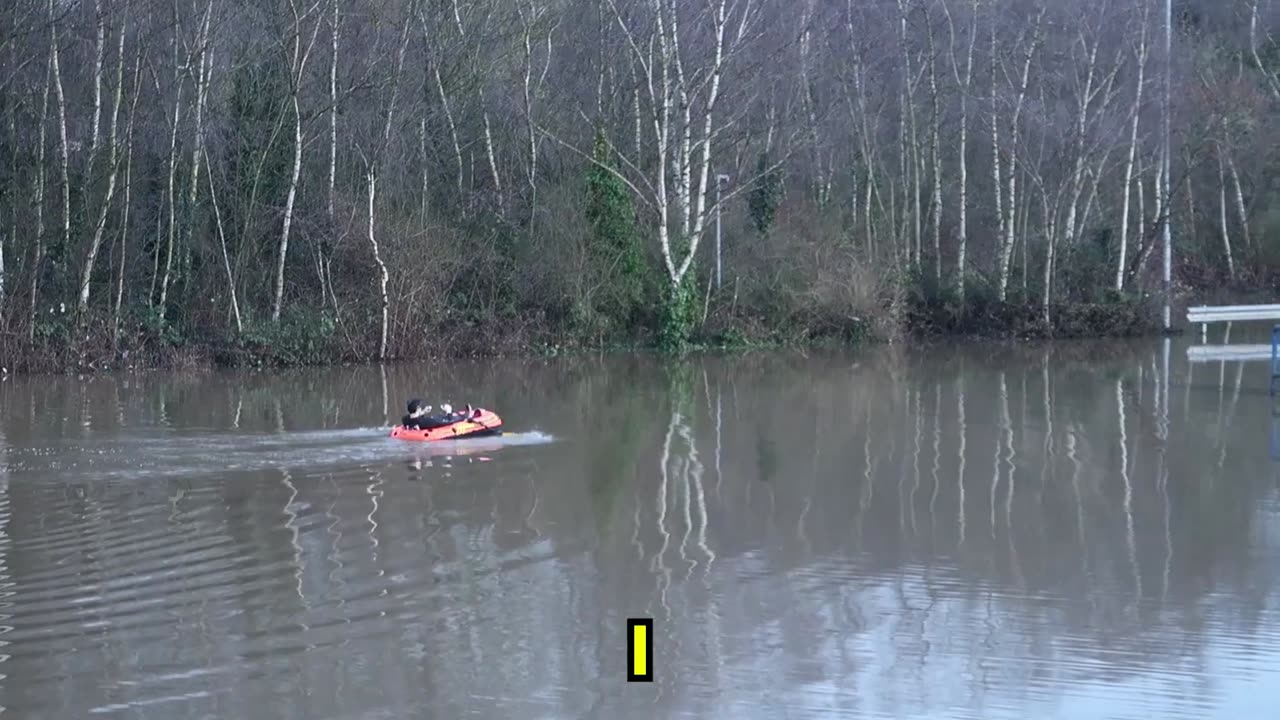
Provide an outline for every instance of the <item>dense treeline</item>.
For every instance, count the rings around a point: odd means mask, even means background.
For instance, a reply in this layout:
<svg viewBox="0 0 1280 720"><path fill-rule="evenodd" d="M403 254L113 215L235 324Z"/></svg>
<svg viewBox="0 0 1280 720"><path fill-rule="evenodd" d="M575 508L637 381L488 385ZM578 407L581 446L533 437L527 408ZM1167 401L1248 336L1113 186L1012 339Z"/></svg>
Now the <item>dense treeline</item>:
<svg viewBox="0 0 1280 720"><path fill-rule="evenodd" d="M1167 216L1174 240L1175 276L1183 285L1264 284L1279 259L1271 238L1280 226L1277 136L1280 101L1280 0L1178 0L1173 3L1172 52L1165 56L1162 0L902 0L47 0L10 0L0 19L0 361L23 368L104 362L127 351L157 358L190 347L226 360L310 361L591 343L840 337L913 325L1057 332L1129 328L1142 321L1134 299L1159 286L1159 239ZM1170 99L1167 176L1162 128L1166 79Z"/></svg>

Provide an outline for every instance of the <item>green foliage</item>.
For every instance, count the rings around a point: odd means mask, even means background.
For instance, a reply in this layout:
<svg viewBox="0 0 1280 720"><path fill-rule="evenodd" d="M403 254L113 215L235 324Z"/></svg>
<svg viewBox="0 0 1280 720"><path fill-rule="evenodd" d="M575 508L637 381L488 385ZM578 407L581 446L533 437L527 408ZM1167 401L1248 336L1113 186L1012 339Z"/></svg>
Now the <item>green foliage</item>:
<svg viewBox="0 0 1280 720"><path fill-rule="evenodd" d="M285 82L286 70L274 55L265 58L249 57L241 54L232 65L231 78L232 90L228 101L229 119L229 140L233 149L231 175L236 181L234 196L227 200L228 207L222 211L230 218L242 218L249 210L250 197L255 195L255 178L257 178L255 205L260 212L263 203L273 203L282 198L287 188L291 153L286 132L275 132L288 96ZM229 240L237 235L228 228Z"/></svg>
<svg viewBox="0 0 1280 720"><path fill-rule="evenodd" d="M690 340L697 316L698 297L696 275L692 267L679 285L669 284L660 326L658 346L662 351L673 353L681 353L688 349Z"/></svg>
<svg viewBox="0 0 1280 720"><path fill-rule="evenodd" d="M757 160L757 171L760 176L757 183L748 196L749 211L755 228L763 235L772 227L782 195L782 180L781 171L776 168L770 169L771 162L768 153L762 153Z"/></svg>
<svg viewBox="0 0 1280 720"><path fill-rule="evenodd" d="M622 180L611 170L614 166L609 145L602 131L597 133L593 154L594 162L588 165L586 183L586 216L591 228L591 253L594 263L606 280L596 302L596 310L607 317L616 325L625 325L631 322L634 312L643 299L646 270L635 221L635 212L629 192ZM575 308L580 315L586 308Z"/></svg>
<svg viewBox="0 0 1280 720"><path fill-rule="evenodd" d="M246 364L256 366L290 366L323 364L331 361L339 353L336 344L336 323L329 314L305 309L295 309L284 312L279 323L255 323L247 326L237 342L235 364Z"/></svg>
<svg viewBox="0 0 1280 720"><path fill-rule="evenodd" d="M1114 262L1111 249L1118 244L1109 228L1103 228L1086 236L1079 245L1068 248L1056 261L1055 297L1086 302L1095 302L1103 299L1113 286L1105 280L1114 276Z"/></svg>
<svg viewBox="0 0 1280 720"><path fill-rule="evenodd" d="M184 338L177 324L171 316L162 320L159 305L153 305L140 309L138 318L140 327L146 335L159 341L162 346L169 347L177 347L183 344Z"/></svg>

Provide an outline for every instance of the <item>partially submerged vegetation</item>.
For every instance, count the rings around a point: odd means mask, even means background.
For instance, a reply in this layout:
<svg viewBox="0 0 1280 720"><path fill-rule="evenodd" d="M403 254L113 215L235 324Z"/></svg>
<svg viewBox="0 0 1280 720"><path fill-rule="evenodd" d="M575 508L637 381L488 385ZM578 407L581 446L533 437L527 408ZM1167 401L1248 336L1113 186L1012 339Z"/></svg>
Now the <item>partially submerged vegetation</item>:
<svg viewBox="0 0 1280 720"><path fill-rule="evenodd" d="M1158 4L1073 0L1022 13L1018 0L922 0L654 3L641 0L410 0L378 9L348 0L275 0L265 3L13 0L0 16L0 366L26 372L165 364L281 365L626 347L687 348L838 343L944 334L1020 337L1128 335L1156 330L1161 232L1172 224L1179 296L1221 288L1270 291L1277 287L1280 180L1280 49L1280 0L1177 0L1168 64ZM1165 118L1173 129L1168 155L1161 140Z"/></svg>

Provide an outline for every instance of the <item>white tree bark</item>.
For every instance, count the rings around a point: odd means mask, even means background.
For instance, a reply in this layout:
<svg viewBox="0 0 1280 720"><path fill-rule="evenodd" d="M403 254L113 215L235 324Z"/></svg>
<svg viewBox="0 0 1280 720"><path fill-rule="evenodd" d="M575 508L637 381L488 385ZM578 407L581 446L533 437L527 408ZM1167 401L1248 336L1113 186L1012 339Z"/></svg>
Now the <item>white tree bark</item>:
<svg viewBox="0 0 1280 720"><path fill-rule="evenodd" d="M329 71L329 120L330 130L328 178L327 209L331 228L336 227L335 193L336 177L338 124L337 120L338 112L337 72L339 53L340 18L340 0L331 0L331 9L332 13L330 21L331 37L331 61Z"/></svg>
<svg viewBox="0 0 1280 720"><path fill-rule="evenodd" d="M1258 48L1259 0L1249 0L1250 14L1250 26L1249 31L1250 49L1255 65L1264 78L1267 86L1276 99L1280 101L1280 79L1275 72L1271 72L1261 59Z"/></svg>
<svg viewBox="0 0 1280 720"><path fill-rule="evenodd" d="M639 38L613 0L607 0L635 60L652 109L652 129L655 141L654 169L642 174L641 182L647 189L657 216L658 245L672 293L678 290L693 262L709 214L708 187L717 127L717 107L726 60L747 36L758 19L758 7L750 0L729 8L727 0L711 0L705 17L711 22L708 30L711 59L695 72L686 73L683 56L685 38L675 17L676 5L672 0L646 0L654 21L652 40ZM672 247L672 220L681 241L678 249ZM634 191L641 192L636 183L619 175ZM732 34L727 33L730 20L737 24ZM668 180L675 175L674 197ZM677 210L675 219L670 216L673 202Z"/></svg>
<svg viewBox="0 0 1280 720"><path fill-rule="evenodd" d="M990 27L990 47L991 115L990 124L992 136L992 176L995 205L996 234L998 246L998 271L1001 278L1007 275L1003 270L1005 266L1005 215L1003 197L1003 175L1001 164L1000 118L998 88L996 80L997 72L997 48L995 23ZM1006 301L1006 292L1002 290L999 297L1001 302Z"/></svg>
<svg viewBox="0 0 1280 720"><path fill-rule="evenodd" d="M963 76L961 74L955 53L955 30L952 18L945 0L942 5L947 20L951 43L951 65L959 90L960 102L958 162L960 188L959 186L957 244L957 272L956 285L959 304L964 307L966 287L967 261L968 174L967 151L968 129L968 99L972 86L973 62L977 31L977 18L980 0L973 0L970 11L971 15Z"/></svg>
<svg viewBox="0 0 1280 720"><path fill-rule="evenodd" d="M65 259L71 251L70 236L70 221L71 217L70 204L69 153L67 127L67 111L60 66L60 56L57 13L54 0L50 0L49 8L53 81L58 114L59 146L59 166L62 202L62 236L57 261L65 264Z"/></svg>
<svg viewBox="0 0 1280 720"><path fill-rule="evenodd" d="M811 159L815 175L816 204L819 209L824 208L829 198L824 191L827 183L822 163L815 97L811 75L812 34L811 26L817 0L803 0L799 47L801 94L809 138Z"/></svg>
<svg viewBox="0 0 1280 720"><path fill-rule="evenodd" d="M1064 230L1064 238L1070 247L1078 246L1092 205L1092 199L1105 163L1114 144L1106 142L1099 167L1092 174L1094 181L1083 214L1080 207L1080 200L1085 197L1086 181L1090 174L1088 166L1089 147L1087 141L1091 119L1091 111L1097 98L1102 97L1098 111L1099 115L1108 108L1114 98L1114 81L1123 63L1122 57L1118 52L1116 62L1110 73L1102 78L1097 77L1098 66L1097 59L1101 42L1095 38L1092 49L1083 30L1080 34L1080 42L1088 56L1083 90L1077 99L1077 114L1075 132L1075 159L1071 182L1071 198ZM1050 263L1045 273L1051 273L1055 270Z"/></svg>
<svg viewBox="0 0 1280 720"><path fill-rule="evenodd" d="M1230 279L1235 280L1235 267L1231 244L1228 214L1227 181L1221 148L1219 148L1218 159L1220 194L1220 227L1228 269Z"/></svg>
<svg viewBox="0 0 1280 720"><path fill-rule="evenodd" d="M331 0L330 34L331 50L329 73L329 150L327 184L327 211L329 223L328 232L337 234L336 204L336 177L339 98L337 88L337 73L339 54L340 18L340 0ZM329 275L330 257L334 248L326 242L322 240L318 245L318 274L321 286L322 299L332 297L334 304L334 311L337 312L336 296L332 289Z"/></svg>
<svg viewBox="0 0 1280 720"><path fill-rule="evenodd" d="M378 360L385 360L387 356L389 324L388 268L383 260L375 231L376 193L379 165L386 151L390 141L390 135L409 36L408 29L410 23L405 22L403 28L393 77L379 147L375 150L366 170L368 202L367 231L375 262L378 268L379 288L379 295L381 303L381 322L379 351Z"/></svg>
<svg viewBox="0 0 1280 720"><path fill-rule="evenodd" d="M201 146L201 151L205 158L205 164L209 166L208 179L210 198L215 220L225 272L227 276L230 308L233 315L237 334L243 334L243 323L238 301L235 277L230 261L224 227L217 199L216 188L214 183L212 163L208 158L207 149Z"/></svg>
<svg viewBox="0 0 1280 720"><path fill-rule="evenodd" d="M115 78L115 89L110 120L109 141L109 165L108 186L94 227L94 231L84 263L79 291L78 311L82 317L87 310L89 301L92 275L117 185L119 166L118 122L123 93L124 79L124 55L128 8L126 4L126 15L119 32L117 48L117 58ZM134 87L134 92L138 93L138 88Z"/></svg>
<svg viewBox="0 0 1280 720"><path fill-rule="evenodd" d="M899 39L902 58L902 75L901 108L899 122L900 164L902 176L904 199L910 198L903 203L904 227L910 226L913 230L907 238L909 263L918 270L922 262L921 251L920 182L919 142L917 133L915 99L915 78L913 74L908 31L908 19L911 0L898 0L900 35Z"/></svg>
<svg viewBox="0 0 1280 720"><path fill-rule="evenodd" d="M1020 119L1029 83L1032 62L1039 45L1042 23L1047 7L1042 6L1035 20L1023 57L1022 71L1010 125L1011 131L1008 167L1007 215L1004 224L1005 236L1000 248L999 259L999 297L1002 303L1007 300L1007 290L1014 243L1016 239L1015 213L1017 206L1017 178L1020 171L1018 164Z"/></svg>
<svg viewBox="0 0 1280 720"><path fill-rule="evenodd" d="M1236 164L1231 153L1227 151L1226 156L1227 166L1232 182L1236 207L1239 218L1244 243L1246 248L1253 248L1249 220L1239 175Z"/></svg>
<svg viewBox="0 0 1280 720"><path fill-rule="evenodd" d="M943 171L940 148L941 107L936 72L936 53L934 45L934 33L933 24L926 11L926 19L929 60L928 72L930 88L931 109L930 150L933 179L932 196L932 236L935 267L935 279L940 289L942 284L941 230L943 209L942 200L942 179Z"/></svg>
<svg viewBox="0 0 1280 720"><path fill-rule="evenodd" d="M162 277L159 304L159 319L162 325L166 318L168 293L171 277L177 227L177 204L176 191L178 156L178 134L180 125L182 108L181 102L184 80L181 71L182 64L179 58L176 16L173 41L173 54L175 95L170 133L169 164L166 194L168 209L168 224L166 242L164 271ZM159 249L157 248L156 260L158 264Z"/></svg>
<svg viewBox="0 0 1280 720"><path fill-rule="evenodd" d="M495 147L491 130L489 114L487 110L483 112L484 135L486 156L494 188L495 200L498 215L500 218L505 217L505 205L501 179L496 160Z"/></svg>
<svg viewBox="0 0 1280 720"><path fill-rule="evenodd" d="M319 5L318 1L305 11L300 11L297 0L289 0L289 7L293 19L291 60L289 69L290 73L289 105L293 115L294 125L293 159L290 179L285 201L275 277L274 299L272 306L272 323L278 323L283 305L285 270L298 184L301 170L304 142L303 121L300 103L301 86L306 66L322 23L315 22L309 39L303 39L302 19Z"/></svg>
<svg viewBox="0 0 1280 720"><path fill-rule="evenodd" d="M556 29L556 24L546 31L545 44L544 59L541 70L535 75L534 40L533 35L538 23L544 18L547 9L530 0L527 9L522 5L516 5L522 27L523 67L522 97L527 129L527 172L526 179L530 194L530 218L536 217L537 189L537 172L542 135L538 132L535 117L535 102L541 98L543 88L551 66L553 36ZM603 92L597 92L597 104L601 105Z"/></svg>
<svg viewBox="0 0 1280 720"><path fill-rule="evenodd" d="M419 24L425 44L432 50L432 56L430 60L432 76L448 126L454 156L456 173L456 188L460 205L465 207L464 188L465 167L457 123L453 113L440 68L443 52L435 46L427 16L424 11L424 2L416 8ZM456 28L460 37L465 35L456 1L453 6L455 12L454 17Z"/></svg>
<svg viewBox="0 0 1280 720"><path fill-rule="evenodd" d="M101 0L94 0L94 12L96 23L96 35L93 78L93 110L91 122L90 145L82 181L81 201L87 213L90 203L91 194L89 190L92 183L96 160L99 152L102 99L103 67L105 56L105 35L106 17L103 12Z"/></svg>
<svg viewBox="0 0 1280 720"><path fill-rule="evenodd" d="M39 282L42 270L43 250L43 243L45 228L44 212L46 181L45 164L49 97L52 83L52 56L46 67L46 80L42 94L39 128L34 199L36 224L31 266L29 339L34 339L39 302Z"/></svg>
<svg viewBox="0 0 1280 720"><path fill-rule="evenodd" d="M134 131L137 107L141 92L142 50L140 46L136 52L133 79L134 89L126 132L125 169L120 228L120 258L117 271L114 303L112 313L112 325L113 343L118 340L120 325L121 309L124 293L124 283L130 224L130 212L132 196L132 164L134 144Z"/></svg>
<svg viewBox="0 0 1280 720"><path fill-rule="evenodd" d="M1120 241L1115 279L1115 288L1118 292L1123 291L1127 261L1130 220L1131 189L1133 184L1134 169L1139 139L1139 129L1143 94L1145 85L1145 71L1148 54L1149 4L1144 2L1139 43L1137 54L1137 73L1134 103L1131 112L1131 130L1129 148L1125 166L1122 214ZM1142 232L1140 219L1138 231Z"/></svg>
<svg viewBox="0 0 1280 720"><path fill-rule="evenodd" d="M212 60L209 37L211 17L213 9L213 0L209 0L202 20L197 31L196 46L192 59L188 63L188 73L192 74L189 64L193 61L197 64L192 78L195 86L194 139L191 157L191 174L186 204L185 225L184 260L183 264L184 278L188 278L189 255L193 242L197 213L198 190L202 162L205 156L204 149L204 113L207 102L209 79L212 69Z"/></svg>

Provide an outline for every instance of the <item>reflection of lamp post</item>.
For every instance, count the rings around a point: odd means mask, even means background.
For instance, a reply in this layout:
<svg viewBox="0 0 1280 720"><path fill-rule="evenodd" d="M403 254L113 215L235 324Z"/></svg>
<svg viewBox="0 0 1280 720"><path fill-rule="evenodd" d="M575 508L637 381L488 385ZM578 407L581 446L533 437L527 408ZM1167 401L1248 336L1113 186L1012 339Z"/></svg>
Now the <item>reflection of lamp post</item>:
<svg viewBox="0 0 1280 720"><path fill-rule="evenodd" d="M717 174L716 226L716 286L718 290L721 286L722 282L721 223L721 201L723 185L729 181L730 176L726 174Z"/></svg>

